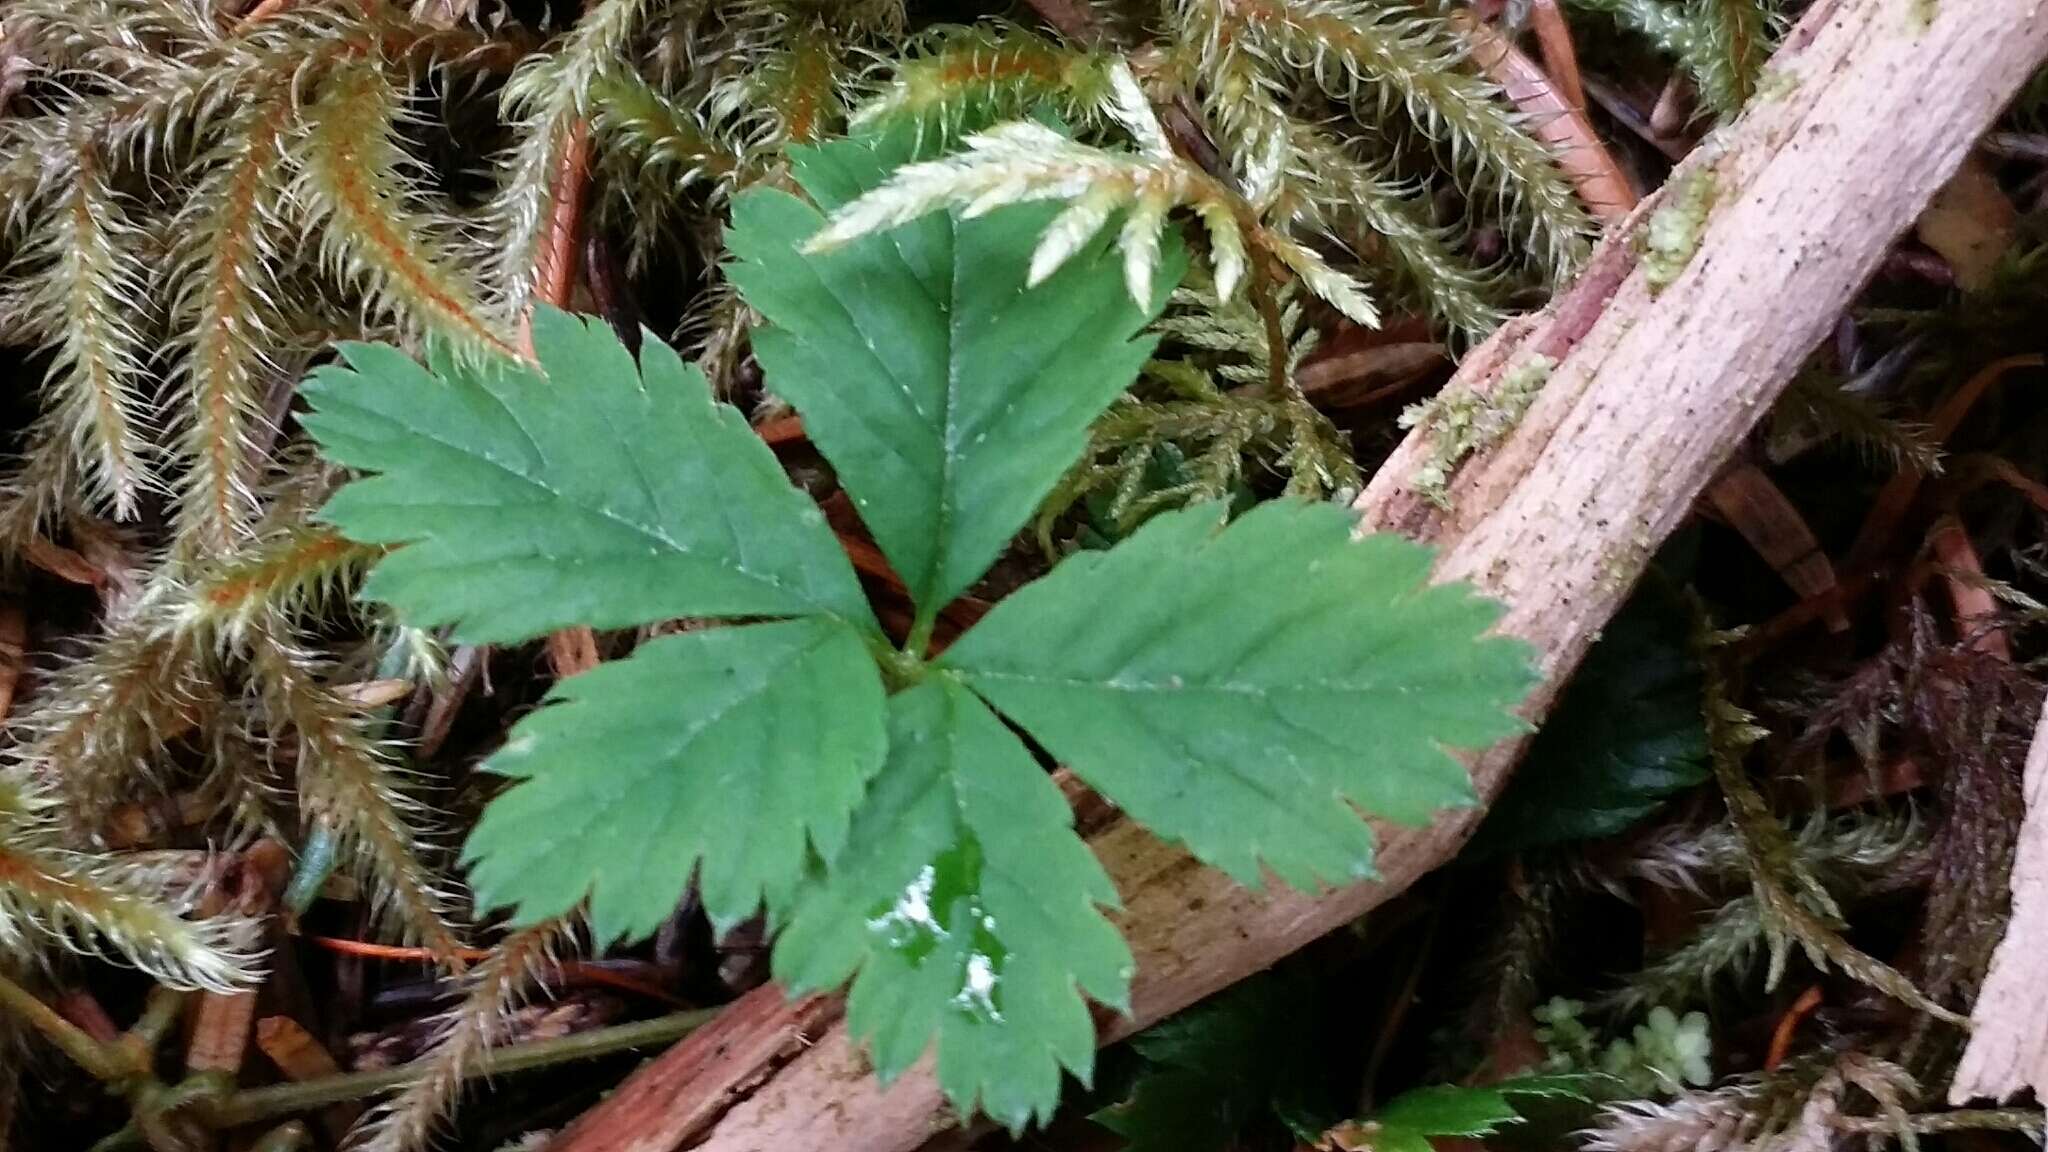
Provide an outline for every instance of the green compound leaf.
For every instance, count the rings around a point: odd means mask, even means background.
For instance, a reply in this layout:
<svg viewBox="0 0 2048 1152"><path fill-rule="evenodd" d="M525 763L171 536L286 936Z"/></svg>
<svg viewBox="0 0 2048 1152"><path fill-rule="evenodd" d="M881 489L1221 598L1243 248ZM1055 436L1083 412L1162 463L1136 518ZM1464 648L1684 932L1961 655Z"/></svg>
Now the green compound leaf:
<svg viewBox="0 0 2048 1152"><path fill-rule="evenodd" d="M936 1034L938 1081L963 1115L976 1106L1014 1131L1050 1116L1058 1101L1061 1066L1086 1081L1092 1070L1096 1034L1082 995L1122 1008L1133 963L1126 944L1097 908L1117 902L1110 880L1073 829L1066 801L1017 736L969 692L940 674L889 700L889 757L829 874L800 894L773 956L777 977L794 990L835 987L858 969L848 1001L848 1026L869 1043L877 1072L887 1080L916 1061Z"/></svg>
<svg viewBox="0 0 2048 1152"><path fill-rule="evenodd" d="M1654 580L1645 581L1602 634L1531 745L1523 764L1490 811L1467 854L1496 852L1614 835L1627 829L1678 793L1706 782L1712 771L1703 711L1704 677L1691 640L1693 617L1675 592Z"/></svg>
<svg viewBox="0 0 2048 1152"><path fill-rule="evenodd" d="M587 895L593 934L600 943L649 935L675 910L695 869L705 908L722 929L767 905L782 908L803 876L809 851L828 859L838 851L866 783L884 763L887 710L879 675L860 633L836 618L811 618L678 634L651 640L626 660L607 663L557 684L547 705L521 721L486 768L521 781L491 802L464 847L479 907L515 906L517 922L528 925L569 911Z"/></svg>
<svg viewBox="0 0 2048 1152"><path fill-rule="evenodd" d="M1107 552L1079 554L1002 602L948 652L941 662L1135 819L1250 886L1261 882L1260 863L1298 888L1371 876L1373 837L1356 809L1402 824L1423 824L1439 809L1473 802L1467 771L1446 749L1483 747L1524 728L1509 712L1534 681L1523 644L1484 636L1499 610L1464 587L1427 584L1429 550L1389 534L1352 540L1353 516L1335 505L1276 502L1257 507L1222 531L1214 505L1162 514Z"/></svg>
<svg viewBox="0 0 2048 1152"><path fill-rule="evenodd" d="M702 373L656 339L645 339L640 367L607 326L544 309L534 318L533 337L542 372L512 362L471 368L440 365L437 377L388 345L344 344L346 364L318 368L302 389L315 408L304 421L332 461L375 475L350 483L330 500L321 515L354 541L403 546L377 564L363 595L393 605L413 626L455 625L458 640L477 643L512 642L575 624L613 629L673 617L833 615L874 627L858 581L818 508L793 486L737 410L713 402Z"/></svg>
<svg viewBox="0 0 2048 1152"><path fill-rule="evenodd" d="M809 436L836 469L865 522L927 617L977 581L1083 450L1090 422L1134 380L1155 342L1136 334L1161 311L1185 264L1177 245L1166 254L1152 307L1142 310L1127 296L1120 262L1104 240L1089 244L1040 286L1024 288L1033 252L1057 205L1018 205L967 221L942 212L818 255L802 251L830 211L884 182L893 160L862 141L838 141L816 148L790 148L794 174L814 205L779 190L760 189L737 198L727 242L737 258L727 275L770 323L752 338L769 387L801 411Z"/></svg>
<svg viewBox="0 0 2048 1152"><path fill-rule="evenodd" d="M1328 1133L1327 1146L1347 1152L1435 1152L1431 1137L1475 1139L1496 1134L1504 1126L1521 1122L1523 1117L1511 1102L1516 1096L1586 1100L1586 1078L1566 1076L1533 1076L1482 1087L1439 1085L1418 1088L1395 1098L1367 1120L1346 1122Z"/></svg>

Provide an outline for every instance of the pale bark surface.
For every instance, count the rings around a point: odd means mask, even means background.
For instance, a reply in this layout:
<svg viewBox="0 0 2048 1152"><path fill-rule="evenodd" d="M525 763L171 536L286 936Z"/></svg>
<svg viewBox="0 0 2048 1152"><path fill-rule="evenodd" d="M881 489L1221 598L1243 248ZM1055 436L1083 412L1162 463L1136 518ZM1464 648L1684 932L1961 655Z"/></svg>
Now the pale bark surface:
<svg viewBox="0 0 2048 1152"><path fill-rule="evenodd" d="M1819 0L1772 65L1754 108L1687 159L1681 174L1713 166L1716 194L1697 249L1677 279L1655 296L1634 268L1634 233L1660 199L1653 195L1605 242L1585 276L1540 316L1511 324L1463 365L1455 382L1480 386L1519 356L1538 351L1560 362L1518 429L1493 455L1466 465L1454 482L1455 512L1445 516L1407 488L1427 430L1410 437L1359 501L1366 523L1438 542L1441 577L1471 580L1509 605L1501 628L1532 643L1545 681L1525 711L1538 719L1663 541L1880 261L2048 49L2048 18L2037 0L1940 0L1924 25L1912 0ZM1119 920L1139 961L1131 1017L1105 1021L1104 1042L1123 1036L1257 971L1377 905L1456 853L1482 814L1476 809L1447 814L1427 829L1383 830L1379 881L1325 893L1249 892L1118 818L1089 836L1126 902ZM925 1065L881 1088L839 1024L707 1126L642 1114L672 1141L712 1152L825 1149L841 1152L908 1152L955 1123ZM1471 761L1481 797L1496 796L1522 749L1515 741ZM685 1087L667 1056L637 1074L639 1108L656 1096L647 1086ZM554 1152L596 1152L622 1146L570 1138Z"/></svg>
<svg viewBox="0 0 2048 1152"><path fill-rule="evenodd" d="M1950 1089L1950 1102L1958 1106L1979 1097L2004 1100L2031 1086L2039 1099L2048 1099L2048 889L2048 712L2044 712L2029 751L2024 771L2025 816L2011 882L2013 914L1972 1013L1972 1034Z"/></svg>

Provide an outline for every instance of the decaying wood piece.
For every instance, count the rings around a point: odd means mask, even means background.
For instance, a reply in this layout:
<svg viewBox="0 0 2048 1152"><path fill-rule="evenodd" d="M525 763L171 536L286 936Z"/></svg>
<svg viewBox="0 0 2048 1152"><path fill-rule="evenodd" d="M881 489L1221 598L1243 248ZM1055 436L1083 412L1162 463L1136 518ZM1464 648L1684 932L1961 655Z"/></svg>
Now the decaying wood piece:
<svg viewBox="0 0 2048 1152"><path fill-rule="evenodd" d="M2013 913L1972 1013L1972 1034L1950 1088L1950 1103L1960 1105L1980 1096L2004 1100L2031 1086L2039 1099L2048 1099L2048 998L2041 991L2048 978L2048 712L2044 712L2029 751L2024 770L2025 815L2012 879Z"/></svg>
<svg viewBox="0 0 2048 1152"><path fill-rule="evenodd" d="M841 1005L834 998L813 996L792 1002L778 986L771 984L754 989L723 1010L712 1026L702 1027L634 1074L616 1091L549 1142L549 1152L665 1152L679 1147L800 1052L839 1018Z"/></svg>
<svg viewBox="0 0 2048 1152"><path fill-rule="evenodd" d="M1924 25L1906 0L1818 0L1769 70L1753 108L1681 166L1676 179L1711 178L1716 188L1693 255L1657 295L1633 268L1636 234L1658 203L1653 195L1605 242L1582 280L1537 318L1512 324L1464 364L1453 383L1484 390L1490 375L1534 352L1558 361L1540 395L1505 444L1455 477L1453 512L1442 513L1405 483L1429 449L1419 428L1359 501L1369 526L1399 529L1441 544L1440 576L1472 580L1508 604L1501 628L1532 643L1545 683L1526 708L1537 719L1672 529L1880 261L2048 48L2048 21L2035 1L1944 0ZM1115 1040L1251 974L1371 909L1456 853L1482 814L1474 809L1448 814L1425 829L1383 829L1379 881L1324 893L1250 892L1118 818L1088 837L1124 897L1120 919L1138 962L1130 1016L1106 1020L1101 1039ZM665 1142L607 1143L580 1137L599 1123L627 1131L609 1100L552 1147L558 1152L692 1147L708 1152L827 1148L840 1152L907 1152L954 1123L926 1063L883 1088L838 1024L714 1120L693 1097L686 1109L707 1123L680 1124L645 1108L664 1091L693 1094L664 1057L628 1081L640 1124L659 1124ZM1514 741L1471 760L1480 796L1492 799L1522 750ZM714 1024L685 1043L714 1045L724 1030Z"/></svg>

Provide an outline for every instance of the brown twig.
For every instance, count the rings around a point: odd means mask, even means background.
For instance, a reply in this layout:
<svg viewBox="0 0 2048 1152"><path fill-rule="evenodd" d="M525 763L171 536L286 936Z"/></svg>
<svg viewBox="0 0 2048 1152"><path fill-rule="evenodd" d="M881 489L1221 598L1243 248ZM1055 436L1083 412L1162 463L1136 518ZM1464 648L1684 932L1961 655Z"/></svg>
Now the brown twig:
<svg viewBox="0 0 2048 1152"><path fill-rule="evenodd" d="M590 141L587 123L579 118L571 125L565 137L550 194L548 214L535 273L534 300L560 308L569 308L578 272L583 208L589 179ZM559 680L594 668L601 661L593 630L583 625L557 631L547 638L546 649L552 671ZM519 352L530 361L534 358L531 311L522 320L519 333Z"/></svg>
<svg viewBox="0 0 2048 1152"><path fill-rule="evenodd" d="M237 26L237 31L244 30L255 24L279 14L291 5L292 0L261 0L242 17Z"/></svg>
<svg viewBox="0 0 2048 1152"><path fill-rule="evenodd" d="M1675 139L1680 135L1693 110L1695 94L1690 80L1683 71L1674 71L1666 81L1650 111L1647 122L1649 129L1660 138Z"/></svg>
<svg viewBox="0 0 2048 1152"><path fill-rule="evenodd" d="M1946 515L1937 520L1930 532L1928 541L1930 552L1941 568L1941 573L1952 602L1958 634L1963 641L1977 650L2007 663L2013 659L2010 642L2002 625L1997 599L1985 585L1985 575L1981 561L1960 520L1953 515Z"/></svg>
<svg viewBox="0 0 2048 1152"><path fill-rule="evenodd" d="M1777 1069L1789 1055L1799 1025L1819 1007L1822 1001L1822 989L1816 985L1805 990L1788 1008L1775 1025L1763 1065L1766 1071Z"/></svg>
<svg viewBox="0 0 2048 1152"><path fill-rule="evenodd" d="M63 991L56 997L54 1009L98 1042L111 1045L119 1040L120 1030L98 999L88 990L81 988Z"/></svg>
<svg viewBox="0 0 2048 1152"><path fill-rule="evenodd" d="M756 434L768 445L773 446L804 441L807 437L801 417L796 415L790 415L766 421L753 427Z"/></svg>
<svg viewBox="0 0 2048 1152"><path fill-rule="evenodd" d="M108 1083L120 1084L139 1074L140 1069L128 1059L122 1046L102 1044L27 990L0 975L0 1009L40 1034L91 1076Z"/></svg>
<svg viewBox="0 0 2048 1152"><path fill-rule="evenodd" d="M1784 493L1754 464L1743 460L1724 472L1708 490L1705 499L1785 581L1800 596L1822 602L1821 616L1832 632L1846 632L1851 625L1847 615L1838 604L1825 598L1838 586L1834 569L1818 538Z"/></svg>
<svg viewBox="0 0 2048 1152"><path fill-rule="evenodd" d="M254 990L231 993L207 992L200 995L186 1046L186 1069L193 1073L219 1073L232 1077L241 1071L251 1034L258 996ZM278 841L264 839L243 853L232 876L235 889L232 901L220 900L221 908L211 909L202 904L203 912L223 911L230 902L238 915L252 919L268 916L289 877L291 863L288 851Z"/></svg>
<svg viewBox="0 0 2048 1152"><path fill-rule="evenodd" d="M584 205L589 181L590 141L587 123L579 118L568 130L551 192L548 219L535 272L535 297L559 308L568 308L580 269L579 258ZM522 350L530 357L532 353L530 317L521 338Z"/></svg>
<svg viewBox="0 0 2048 1152"><path fill-rule="evenodd" d="M1563 94L1543 69L1500 32L1459 11L1452 18L1471 46L1472 59L1526 116L1529 130L1552 149L1558 164L1572 182L1589 214L1605 225L1624 218L1641 197L1591 125L1584 112L1584 90Z"/></svg>
<svg viewBox="0 0 2048 1152"><path fill-rule="evenodd" d="M624 991L678 1008L688 1006L680 998L652 983L605 967L601 962L571 962L558 964L555 969L565 983L602 985ZM433 964L436 954L434 950L422 947L393 945L327 936L305 936L305 941L321 949L344 955L384 961ZM480 949L457 949L455 955L466 963L479 963L491 957L492 951Z"/></svg>
<svg viewBox="0 0 2048 1152"><path fill-rule="evenodd" d="M1892 548L1900 526L1926 477L1910 463L1890 479L1879 491L1849 552L1845 567L1854 573L1869 568ZM2044 357L2038 354L2007 357L1984 366L1938 406L1929 422L1928 439L1938 444L1947 441L1990 387L2009 373L2023 368L2043 366Z"/></svg>
<svg viewBox="0 0 2048 1152"><path fill-rule="evenodd" d="M1570 106L1582 115L1586 112L1586 101L1574 44L1566 17L1556 0L1533 0L1529 10L1529 23L1536 36L1545 71Z"/></svg>
<svg viewBox="0 0 2048 1152"><path fill-rule="evenodd" d="M1597 74L1588 73L1581 78L1589 98L1612 118L1669 160L1676 163L1692 150L1689 142L1664 136L1655 130L1650 119L1654 108L1647 113L1617 87Z"/></svg>
<svg viewBox="0 0 2048 1152"><path fill-rule="evenodd" d="M99 589L107 584L107 575L78 552L58 545L39 535L29 537L23 550L25 558L34 566L53 576L72 584Z"/></svg>

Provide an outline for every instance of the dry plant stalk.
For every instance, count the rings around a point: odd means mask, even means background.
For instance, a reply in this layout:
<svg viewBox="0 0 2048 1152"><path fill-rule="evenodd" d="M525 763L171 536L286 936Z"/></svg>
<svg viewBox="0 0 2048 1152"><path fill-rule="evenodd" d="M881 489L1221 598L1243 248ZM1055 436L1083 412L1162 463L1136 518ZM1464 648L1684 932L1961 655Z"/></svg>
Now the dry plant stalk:
<svg viewBox="0 0 2048 1152"><path fill-rule="evenodd" d="M1473 60L1526 116L1529 131L1550 147L1588 213L1603 224L1621 219L1636 205L1641 198L1588 121L1576 73L1554 79L1500 32L1462 12L1454 12L1451 19L1470 44ZM1569 51L1569 36L1564 39L1564 50Z"/></svg>
<svg viewBox="0 0 2048 1152"><path fill-rule="evenodd" d="M1950 1088L1949 1102L1958 1106L1981 1096L2003 1101L2030 1086L2039 1098L2048 1098L2048 999L2039 992L2048 975L2048 713L2044 713L2029 750L2024 775L2026 812L2011 881L2013 913L1972 1013L1972 1034Z"/></svg>
<svg viewBox="0 0 2048 1152"><path fill-rule="evenodd" d="M1514 434L1454 477L1452 510L1441 511L1408 482L1430 449L1426 427L1412 434L1359 501L1367 526L1402 530L1441 544L1440 577L1471 580L1509 605L1501 629L1533 643L1545 681L1525 710L1537 720L1670 532L1877 265L2048 50L2048 20L2013 21L2010 6L1990 0L1946 0L1924 26L1891 0L1824 0L1812 7L1745 116L1681 166L1674 179L1713 179L1712 212L1688 222L1698 245L1655 292L1635 258L1636 233L1659 208L1652 196L1605 242L1581 281L1534 320L1511 324L1470 358L1453 383L1484 394L1492 377L1533 352L1558 362ZM1386 830L1376 882L1319 894L1246 891L1119 818L1089 838L1124 897L1121 923L1139 963L1130 1016L1107 1021L1101 1039L1118 1039L1252 973L1376 906L1455 854L1482 816L1479 807L1446 815L1425 829ZM691 1142L704 1152L749 1152L764 1148L831 1148L845 1152L907 1152L955 1123L926 1065L881 1088L840 1026L791 1061L764 1060L756 1071L763 1083L714 1120L693 1092L685 1108L663 1105L703 1056L670 1054L649 1065L551 1146L557 1152L650 1152ZM1496 796L1522 749L1512 741L1471 761L1480 797ZM720 1042L717 1025L692 1038L691 1048Z"/></svg>

